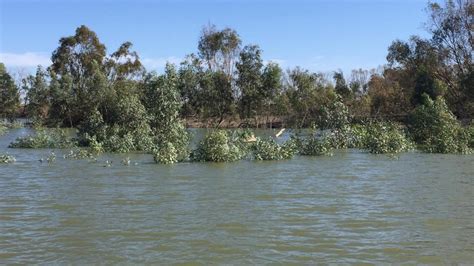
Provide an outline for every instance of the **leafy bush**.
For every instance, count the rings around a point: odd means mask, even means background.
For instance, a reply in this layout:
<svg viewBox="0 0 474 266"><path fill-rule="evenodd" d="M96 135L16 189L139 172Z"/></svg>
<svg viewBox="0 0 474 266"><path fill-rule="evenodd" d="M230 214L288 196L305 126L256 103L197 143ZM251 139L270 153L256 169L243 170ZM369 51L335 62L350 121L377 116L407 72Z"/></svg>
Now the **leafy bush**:
<svg viewBox="0 0 474 266"><path fill-rule="evenodd" d="M153 151L153 155L155 162L165 164L170 164L175 163L179 161L179 157L177 149L174 147L173 143L169 142L164 145L161 146L160 149L155 149L157 150Z"/></svg>
<svg viewBox="0 0 474 266"><path fill-rule="evenodd" d="M149 81L144 85L145 99L144 104L150 117L149 123L152 130L154 143L153 151L155 162L162 163L171 163L186 160L189 155L189 134L179 116L181 110L182 104L178 87L178 76L174 65L167 64L165 68L165 74L157 77L151 77Z"/></svg>
<svg viewBox="0 0 474 266"><path fill-rule="evenodd" d="M118 101L116 108L121 111L117 111L117 116L113 122L105 123L100 112L96 111L89 116L87 120L82 123L79 129L79 136L81 144L99 151L126 153L132 151L143 151L150 152L154 149L153 135L148 122L146 113L144 108L136 97L131 96Z"/></svg>
<svg viewBox="0 0 474 266"><path fill-rule="evenodd" d="M325 136L333 149L343 149L348 147L350 142L350 126L347 125L340 128L331 129L326 132L325 131Z"/></svg>
<svg viewBox="0 0 474 266"><path fill-rule="evenodd" d="M405 136L404 132L398 128L395 124L384 122L375 122L367 125L367 133L366 138L363 142L364 144L364 148L371 153L379 154L383 154L387 153L392 154L401 152L409 150L412 148L412 144L410 142Z"/></svg>
<svg viewBox="0 0 474 266"><path fill-rule="evenodd" d="M91 137L87 134L89 133L85 133L84 138L87 143L86 147L87 146L88 146L92 153L97 154L104 152L103 144L101 142L97 141L97 139L95 135Z"/></svg>
<svg viewBox="0 0 474 266"><path fill-rule="evenodd" d="M66 130L62 129L51 129L45 130L40 128L36 133L36 134L18 138L8 146L11 148L59 148L59 149L76 147L77 145L76 141L72 138L68 136Z"/></svg>
<svg viewBox="0 0 474 266"><path fill-rule="evenodd" d="M468 144L469 148L473 149L474 147L474 124L472 124L465 128L466 135L468 139Z"/></svg>
<svg viewBox="0 0 474 266"><path fill-rule="evenodd" d="M327 155L331 154L331 152L333 148L333 143L332 143L330 138L326 135L322 136L318 136L314 135L312 137L305 139L300 139L299 142L299 152L301 155L310 156L314 156Z"/></svg>
<svg viewBox="0 0 474 266"><path fill-rule="evenodd" d="M190 136L183 124L179 120L171 123L166 126L167 132L159 131L155 138L157 139L155 149L154 147L153 153L155 156L155 162L160 163L173 163L183 161L188 159L190 151L188 146L189 142Z"/></svg>
<svg viewBox="0 0 474 266"><path fill-rule="evenodd" d="M5 134L5 133L7 130L8 129L5 124L1 123L0 124L0 136L4 134Z"/></svg>
<svg viewBox="0 0 474 266"><path fill-rule="evenodd" d="M23 127L23 123L19 121L14 121L12 122L7 124L6 126L9 128L13 129L17 128L21 128Z"/></svg>
<svg viewBox="0 0 474 266"><path fill-rule="evenodd" d="M16 161L15 157L11 155L5 154L0 154L0 163L5 164L12 163Z"/></svg>
<svg viewBox="0 0 474 266"><path fill-rule="evenodd" d="M424 103L416 108L412 113L410 117L409 129L416 143L419 144L420 149L426 152L437 153L469 153L469 135L461 126L461 125L454 115L449 109L445 101L442 97L439 97L434 101L426 95L424 95Z"/></svg>
<svg viewBox="0 0 474 266"><path fill-rule="evenodd" d="M4 134L5 134L8 129L20 128L24 125L22 123L18 121L8 122L1 122L0 120L0 136Z"/></svg>
<svg viewBox="0 0 474 266"><path fill-rule="evenodd" d="M203 140L199 143L197 149L193 151L192 155L192 159L196 161L226 162L230 162L239 160L245 157L247 154L245 147L240 138L234 138L227 132L223 130L215 130L205 136Z"/></svg>
<svg viewBox="0 0 474 266"><path fill-rule="evenodd" d="M96 159L96 157L94 153L87 149L77 149L75 150L71 150L67 155L66 153L63 157L66 159L73 159L77 160L86 159Z"/></svg>
<svg viewBox="0 0 474 266"><path fill-rule="evenodd" d="M297 150L296 143L292 140L290 140L281 145L277 143L271 138L266 139L262 139L258 138L256 142L252 146L253 156L255 160L275 160L290 159L296 154Z"/></svg>
<svg viewBox="0 0 474 266"><path fill-rule="evenodd" d="M366 146L367 134L367 126L358 124L354 124L349 128L348 147L349 148L363 148Z"/></svg>

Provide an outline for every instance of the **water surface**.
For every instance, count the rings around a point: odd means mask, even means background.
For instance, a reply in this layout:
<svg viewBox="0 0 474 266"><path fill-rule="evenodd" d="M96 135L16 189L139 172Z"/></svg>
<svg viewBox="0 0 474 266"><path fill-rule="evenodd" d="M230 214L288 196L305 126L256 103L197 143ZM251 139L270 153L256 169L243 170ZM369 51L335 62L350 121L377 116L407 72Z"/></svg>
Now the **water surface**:
<svg viewBox="0 0 474 266"><path fill-rule="evenodd" d="M259 264L290 263L299 264L330 263L411 263L415 264L472 263L474 258L474 156L424 154L415 152L402 154L397 158L370 154L357 150L338 151L331 157L297 157L291 160L274 162L198 163L185 163L168 166L154 164L150 155L106 155L95 162L84 160L65 160L60 156L68 151L55 151L58 156L55 164L40 163L37 159L48 156L49 150L26 150L5 148L15 137L26 134L28 129L16 129L0 138L0 153L8 152L18 159L14 164L0 166L0 263L71 263L75 264L120 263L203 264ZM132 165L124 167L119 161L127 156L131 157ZM114 161L111 167L103 167L105 159Z"/></svg>

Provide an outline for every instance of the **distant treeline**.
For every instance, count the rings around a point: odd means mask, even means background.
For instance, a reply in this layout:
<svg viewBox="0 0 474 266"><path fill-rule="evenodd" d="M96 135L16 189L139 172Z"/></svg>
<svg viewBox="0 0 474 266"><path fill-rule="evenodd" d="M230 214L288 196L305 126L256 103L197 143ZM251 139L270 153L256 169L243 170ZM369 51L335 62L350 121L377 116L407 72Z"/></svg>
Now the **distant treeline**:
<svg viewBox="0 0 474 266"><path fill-rule="evenodd" d="M347 79L340 70L331 74L314 73L298 67L284 71L276 62L263 63L261 48L257 45L243 45L237 32L231 28L219 29L212 25L204 26L197 45L197 53L188 55L179 66L168 65L164 74L147 72L130 42L123 43L117 51L107 55L106 47L92 30L85 26L79 26L74 35L59 39L59 46L52 54L52 65L45 69L39 65L36 74L24 78L20 84L16 84L3 65L0 65L0 117L11 118L26 116L36 124L54 127L88 127L99 121L108 125L119 125L130 122L139 124L151 114L171 104L178 113L178 118L190 118L206 122L213 127L222 126L225 119L236 119L245 124L259 125L264 117L270 117L289 126L300 127L330 123L334 102L342 102L348 109L353 119L380 118L391 120L401 120L422 102L424 93L433 99L444 97L451 111L460 119L471 120L474 114L473 29L474 5L472 1L448 1L443 4L429 3L427 29L432 35L428 40L414 35L407 41L396 40L388 47L387 64L378 70L354 70Z"/></svg>

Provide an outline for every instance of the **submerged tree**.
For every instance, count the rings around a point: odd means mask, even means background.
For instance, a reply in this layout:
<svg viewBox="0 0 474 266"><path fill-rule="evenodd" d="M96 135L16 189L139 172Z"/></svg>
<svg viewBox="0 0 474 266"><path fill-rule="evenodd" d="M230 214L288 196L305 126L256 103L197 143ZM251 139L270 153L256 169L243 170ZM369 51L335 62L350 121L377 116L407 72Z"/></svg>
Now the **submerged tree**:
<svg viewBox="0 0 474 266"><path fill-rule="evenodd" d="M150 123L155 139L156 146L153 152L155 161L161 163L173 163L187 159L188 153L188 149L189 137L184 125L180 120L181 100L178 88L178 75L173 65L167 64L165 74L157 77L151 78L145 85L145 105L151 117Z"/></svg>
<svg viewBox="0 0 474 266"><path fill-rule="evenodd" d="M469 136L466 131L462 128L460 123L449 109L445 101L442 97L439 97L435 100L433 100L425 94L423 97L423 104L417 107L410 116L409 128L413 138L423 151L435 153L465 153L470 152L469 147Z"/></svg>

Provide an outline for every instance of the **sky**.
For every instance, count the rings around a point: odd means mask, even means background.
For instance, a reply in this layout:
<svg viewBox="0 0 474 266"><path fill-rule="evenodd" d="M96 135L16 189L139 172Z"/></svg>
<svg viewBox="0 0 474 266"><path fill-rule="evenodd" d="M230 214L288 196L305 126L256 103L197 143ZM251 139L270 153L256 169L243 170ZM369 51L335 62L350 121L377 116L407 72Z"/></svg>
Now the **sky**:
<svg viewBox="0 0 474 266"><path fill-rule="evenodd" d="M123 42L130 41L148 70L162 71L166 62L178 63L188 54L197 52L197 44L202 27L210 23L214 24L219 28L230 27L236 30L240 36L243 44L257 44L262 48L264 60L277 62L285 69L300 66L315 72L328 72L340 69L346 72L359 68L368 69L377 67L386 63L387 47L396 39L406 40L412 35L427 36L423 25L427 19L425 11L427 1L423 0L241 0L155 0L95 0L0 0L0 59L10 70L15 69L33 71L38 64L49 66L51 54L58 46L58 42L61 37L73 35L78 26L85 25L97 33L102 43L106 45L109 54L116 50Z"/></svg>

